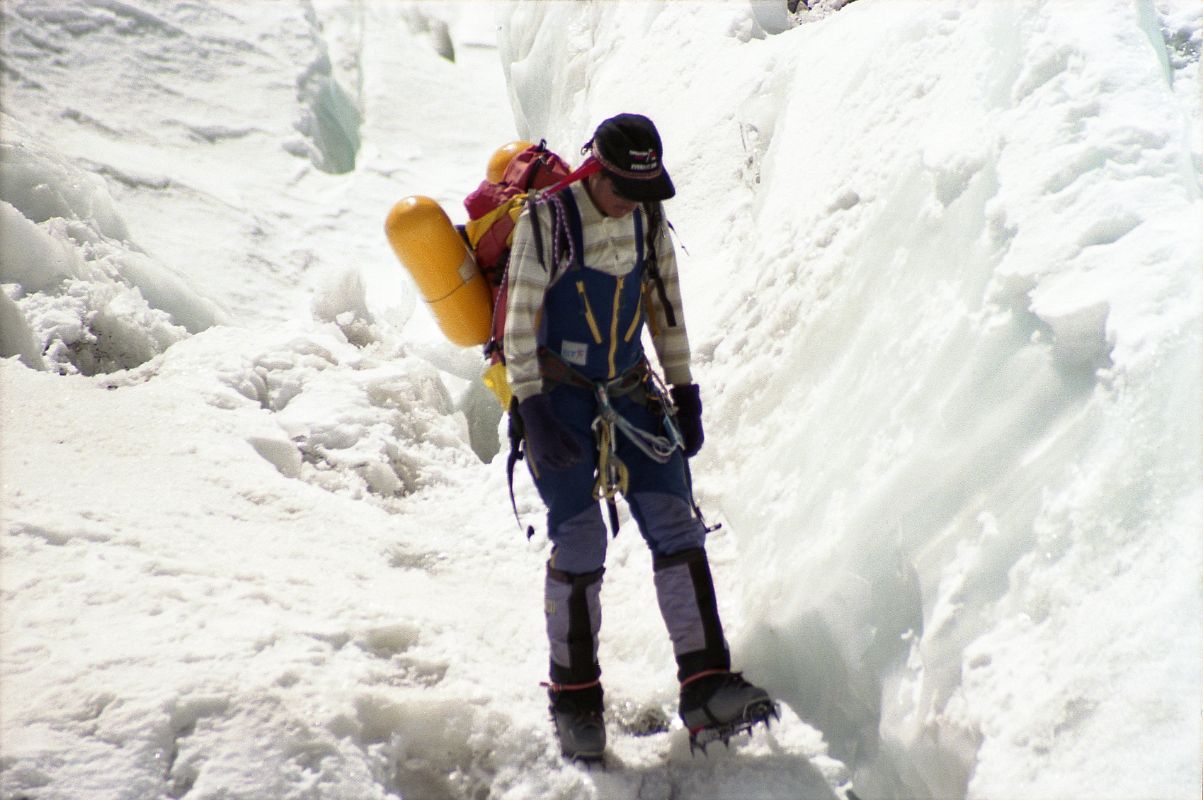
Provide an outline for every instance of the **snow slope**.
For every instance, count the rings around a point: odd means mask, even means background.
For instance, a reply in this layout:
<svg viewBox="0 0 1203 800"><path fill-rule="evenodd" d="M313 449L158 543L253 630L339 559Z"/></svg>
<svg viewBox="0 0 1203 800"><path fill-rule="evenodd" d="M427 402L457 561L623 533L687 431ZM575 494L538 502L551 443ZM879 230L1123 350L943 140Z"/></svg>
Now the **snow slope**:
<svg viewBox="0 0 1203 800"><path fill-rule="evenodd" d="M863 798L1198 797L1199 787L1199 179L1198 12L1190 1L856 2L790 18L774 3L409 4L344 0L225 3L15 0L3 5L0 230L3 547L0 580L0 798L783 798L843 796L851 780ZM615 769L594 775L560 763L545 716L540 602L544 536L526 543L513 520L497 451L499 412L476 379L477 355L445 345L382 241L383 214L401 195L431 194L457 219L493 148L515 135L546 139L569 158L606 114L644 111L658 121L679 195L668 207L677 228L709 437L695 467L701 504L725 525L709 543L737 665L787 703L782 727L703 760L691 759L680 726L647 736L676 710L670 648L653 608L649 559L631 525L611 547L602 646ZM539 521L538 498L520 475L516 498L525 523Z"/></svg>

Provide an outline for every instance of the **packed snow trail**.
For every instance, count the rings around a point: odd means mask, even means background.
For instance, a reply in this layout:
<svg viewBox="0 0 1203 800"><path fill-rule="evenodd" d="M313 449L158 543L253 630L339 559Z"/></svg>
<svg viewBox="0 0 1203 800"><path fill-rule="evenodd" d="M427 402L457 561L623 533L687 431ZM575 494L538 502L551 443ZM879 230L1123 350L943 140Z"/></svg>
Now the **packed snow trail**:
<svg viewBox="0 0 1203 800"><path fill-rule="evenodd" d="M832 798L854 781L860 797L1198 797L1199 323L1199 18L1192 2L1018 3L857 3L795 28L772 3L525 3L499 8L501 83L491 16L475 6L330 1L259 4L18 2L3 4L3 114L0 153L0 314L4 554L0 577L0 796L13 798ZM668 208L683 241L684 292L706 406L707 446L694 467L700 502L723 527L708 543L737 665L786 701L782 727L694 760L682 729L638 737L675 713L671 650L656 613L646 549L629 523L609 551L602 648L615 770L592 774L561 763L545 713L541 578L546 540L525 541L513 520L495 447L499 411L475 379L478 355L445 345L394 262L380 230L388 205L407 193L432 194L455 216L494 147L520 133L572 157L601 117L630 109L656 118L680 195ZM539 523L538 498L520 476L517 501L524 521Z"/></svg>
<svg viewBox="0 0 1203 800"><path fill-rule="evenodd" d="M349 4L191 5L25 3L5 5L3 165L4 345L21 358L2 363L4 530L0 792L6 798L362 798L774 796L833 798L846 776L813 729L790 714L779 729L704 761L691 759L685 731L628 734L676 713L672 657L650 593L650 560L633 530L616 543L606 609L617 623L606 642L615 769L596 776L562 763L547 720L541 586L546 540L525 541L510 513L502 469L477 457L496 436L499 409L480 406L477 354L448 347L416 304L381 235L384 213L404 193L428 192L456 214L459 197L479 181L491 150L514 135L500 72L482 68L497 51L476 45L482 24L462 19L451 39L445 21L415 6ZM518 502L525 519L538 523L537 497L520 481ZM716 541L716 556L730 565L735 543Z"/></svg>

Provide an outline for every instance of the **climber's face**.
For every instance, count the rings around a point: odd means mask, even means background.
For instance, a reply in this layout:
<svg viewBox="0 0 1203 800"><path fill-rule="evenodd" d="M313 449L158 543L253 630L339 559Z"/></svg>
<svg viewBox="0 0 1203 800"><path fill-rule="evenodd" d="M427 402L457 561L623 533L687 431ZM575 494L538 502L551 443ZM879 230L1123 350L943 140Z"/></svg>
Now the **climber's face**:
<svg viewBox="0 0 1203 800"><path fill-rule="evenodd" d="M586 181L586 188L594 204L603 215L614 218L621 218L630 214L640 204L619 195L615 190L613 183L603 171L590 176Z"/></svg>

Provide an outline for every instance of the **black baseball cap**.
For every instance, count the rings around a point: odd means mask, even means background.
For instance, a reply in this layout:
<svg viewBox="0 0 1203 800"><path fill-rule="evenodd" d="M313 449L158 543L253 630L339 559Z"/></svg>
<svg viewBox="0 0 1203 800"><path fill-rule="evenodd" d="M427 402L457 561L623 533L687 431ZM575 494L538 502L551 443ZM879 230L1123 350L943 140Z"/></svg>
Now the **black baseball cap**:
<svg viewBox="0 0 1203 800"><path fill-rule="evenodd" d="M618 194L629 200L641 202L666 200L675 196L675 187L662 163L663 149L659 134L653 122L645 116L634 114L620 114L604 121L598 126L591 141L586 147L600 163L604 172L610 177Z"/></svg>

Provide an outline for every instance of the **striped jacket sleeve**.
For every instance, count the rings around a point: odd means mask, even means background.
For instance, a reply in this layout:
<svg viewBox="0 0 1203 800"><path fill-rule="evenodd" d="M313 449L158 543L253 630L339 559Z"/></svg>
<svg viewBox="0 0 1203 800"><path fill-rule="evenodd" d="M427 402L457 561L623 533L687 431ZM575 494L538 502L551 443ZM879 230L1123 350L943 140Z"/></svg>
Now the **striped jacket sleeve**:
<svg viewBox="0 0 1203 800"><path fill-rule="evenodd" d="M655 287L651 289L651 316L650 325L653 344L667 383L671 385L681 385L693 382L690 367L691 355L681 293L677 261L667 222L663 222L656 241L657 263L668 301L673 308L676 325L670 327L668 316Z"/></svg>
<svg viewBox="0 0 1203 800"><path fill-rule="evenodd" d="M537 334L540 314L548 284L548 274L540 263L531 231L531 219L529 208L520 217L515 229L508 271L508 290L504 339L504 348L508 377L515 396L521 401L542 391L542 383L537 356ZM544 243L550 241L550 214L545 211L538 216Z"/></svg>

